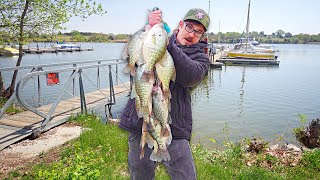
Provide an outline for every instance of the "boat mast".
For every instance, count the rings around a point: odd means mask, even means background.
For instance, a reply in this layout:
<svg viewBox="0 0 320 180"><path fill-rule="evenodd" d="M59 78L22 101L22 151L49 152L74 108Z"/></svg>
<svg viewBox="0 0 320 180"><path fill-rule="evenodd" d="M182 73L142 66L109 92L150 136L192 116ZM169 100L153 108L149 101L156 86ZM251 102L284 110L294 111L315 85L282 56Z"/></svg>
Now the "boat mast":
<svg viewBox="0 0 320 180"><path fill-rule="evenodd" d="M220 45L220 19L219 21L219 25L218 38L218 42Z"/></svg>
<svg viewBox="0 0 320 180"><path fill-rule="evenodd" d="M249 35L249 20L250 8L250 4L251 0L249 0L248 9L247 19L246 32L246 51L248 47Z"/></svg>
<svg viewBox="0 0 320 180"><path fill-rule="evenodd" d="M207 28L207 38L209 44L209 32ZM210 0L209 1L209 7L208 14L210 18Z"/></svg>

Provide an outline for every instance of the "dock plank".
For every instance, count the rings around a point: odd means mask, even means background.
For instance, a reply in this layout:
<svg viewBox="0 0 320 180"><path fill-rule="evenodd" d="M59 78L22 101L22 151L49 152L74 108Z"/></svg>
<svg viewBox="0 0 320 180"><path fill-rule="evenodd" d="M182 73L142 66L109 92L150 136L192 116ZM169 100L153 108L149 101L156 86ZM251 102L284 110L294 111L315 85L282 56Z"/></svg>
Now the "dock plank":
<svg viewBox="0 0 320 180"><path fill-rule="evenodd" d="M1 124L4 125L16 127L25 128L29 129L33 127L34 125L38 123L38 122L33 123L21 121L6 119L2 120L1 119Z"/></svg>

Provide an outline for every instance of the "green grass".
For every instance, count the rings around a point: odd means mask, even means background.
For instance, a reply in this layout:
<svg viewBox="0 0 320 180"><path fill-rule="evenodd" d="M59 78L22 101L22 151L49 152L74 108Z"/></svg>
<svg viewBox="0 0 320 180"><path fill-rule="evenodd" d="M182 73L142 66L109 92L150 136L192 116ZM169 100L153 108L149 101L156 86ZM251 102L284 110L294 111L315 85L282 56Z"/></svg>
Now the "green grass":
<svg viewBox="0 0 320 180"><path fill-rule="evenodd" d="M6 179L102 179L130 179L127 162L128 146L127 138L129 133L120 129L114 125L103 125L100 120L93 115L80 115L70 120L87 128L80 137L65 144L60 152L59 157L49 164L44 162L33 165L27 172L21 173L18 169L11 172ZM233 143L224 150L209 150L200 145L192 145L192 150L199 180L224 179L254 180L261 179L319 179L320 175L320 150L309 151L304 153L302 159L298 165L293 167L283 165L274 157L261 154L254 156L255 163L249 166L246 163L247 158L245 149L242 145ZM156 179L169 180L170 178L163 164L158 164L156 172ZM261 165L265 160L272 164L272 168L267 168ZM41 156L46 157L46 153Z"/></svg>
<svg viewBox="0 0 320 180"><path fill-rule="evenodd" d="M16 106L15 104L11 104L8 108L5 113L9 115L12 115L17 113L25 111L20 107ZM7 101L7 99L0 97L0 107L2 108L5 104Z"/></svg>

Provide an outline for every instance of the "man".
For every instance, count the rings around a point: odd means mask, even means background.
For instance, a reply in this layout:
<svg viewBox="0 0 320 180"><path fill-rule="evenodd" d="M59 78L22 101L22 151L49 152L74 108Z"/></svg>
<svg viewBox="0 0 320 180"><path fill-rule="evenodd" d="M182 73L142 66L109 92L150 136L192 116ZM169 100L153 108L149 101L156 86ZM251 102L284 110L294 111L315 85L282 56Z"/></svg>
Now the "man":
<svg viewBox="0 0 320 180"><path fill-rule="evenodd" d="M173 139L168 148L171 160L163 162L167 168L171 178L181 180L196 179L196 171L189 143L191 137L192 125L191 98L189 90L201 82L209 68L210 64L208 57L204 52L204 48L208 45L200 40L203 35L208 29L210 19L206 12L201 9L191 9L179 23L178 27L170 38L167 49L173 58L176 70L176 81L170 83L170 90L172 95L171 102L171 110L170 114L172 119L172 124L170 124ZM129 140L129 149L128 160L131 179L154 179L156 163L150 160L151 149L146 146L144 158L140 159L140 144L141 132L143 120L138 118L134 100L129 100L123 112L119 126L124 129L130 131ZM162 22L160 9L149 13L149 24L152 26L158 23Z"/></svg>

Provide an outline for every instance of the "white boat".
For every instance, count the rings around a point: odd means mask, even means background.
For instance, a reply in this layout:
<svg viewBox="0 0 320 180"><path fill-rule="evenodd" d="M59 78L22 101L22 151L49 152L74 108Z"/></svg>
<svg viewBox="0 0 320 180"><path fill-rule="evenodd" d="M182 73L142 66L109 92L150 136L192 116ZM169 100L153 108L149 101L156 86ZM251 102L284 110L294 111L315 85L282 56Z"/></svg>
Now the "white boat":
<svg viewBox="0 0 320 180"><path fill-rule="evenodd" d="M251 44L253 48L257 49L255 50L260 50L267 49L272 51L273 52L278 52L278 50L276 50L276 48L272 45L266 44L262 44L255 40L255 37L248 37L248 44ZM245 44L246 40L246 38L240 38L240 43Z"/></svg>
<svg viewBox="0 0 320 180"><path fill-rule="evenodd" d="M74 44L72 43L58 42L52 46L54 47L52 48L61 49L73 49L80 48L80 45Z"/></svg>

